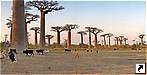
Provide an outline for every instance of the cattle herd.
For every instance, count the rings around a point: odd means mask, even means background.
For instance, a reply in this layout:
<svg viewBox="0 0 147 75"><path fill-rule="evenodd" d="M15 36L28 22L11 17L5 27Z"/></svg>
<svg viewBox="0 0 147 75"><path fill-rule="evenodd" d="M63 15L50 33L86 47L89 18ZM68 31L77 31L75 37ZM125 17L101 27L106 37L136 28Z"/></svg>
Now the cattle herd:
<svg viewBox="0 0 147 75"><path fill-rule="evenodd" d="M37 54L37 55L44 55L48 53L48 50L44 50L44 49L36 49L35 51L34 49L26 49L26 50L23 50L23 54L25 54L26 56L33 56L34 54ZM12 59L13 62L13 59L15 59L15 56L17 54L17 50L16 49L10 49L8 55L10 59ZM77 52L77 49L74 49L74 50L68 49L68 48L66 48L64 49L64 52L68 53L67 52L71 52L74 51ZM4 56L0 57L0 58L3 58L6 57L7 54L5 53L5 54L3 54ZM93 52L93 50L86 50L86 52ZM96 51L97 53L99 53L99 51ZM1 55L2 55L2 54Z"/></svg>
<svg viewBox="0 0 147 75"><path fill-rule="evenodd" d="M25 50L24 49L23 54L30 55L34 55L34 50ZM42 49L38 49L40 50L36 50L36 53L40 55L43 55L44 54L44 50Z"/></svg>

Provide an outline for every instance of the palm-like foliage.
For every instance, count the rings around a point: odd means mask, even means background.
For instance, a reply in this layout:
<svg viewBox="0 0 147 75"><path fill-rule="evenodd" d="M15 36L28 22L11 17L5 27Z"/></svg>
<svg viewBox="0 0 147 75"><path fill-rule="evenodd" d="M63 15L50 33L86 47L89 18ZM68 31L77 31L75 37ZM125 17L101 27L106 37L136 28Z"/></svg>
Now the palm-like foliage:
<svg viewBox="0 0 147 75"><path fill-rule="evenodd" d="M10 18L6 19L8 22L6 24L8 27L9 28L13 27L12 26L12 17L8 17Z"/></svg>
<svg viewBox="0 0 147 75"><path fill-rule="evenodd" d="M68 47L69 49L71 45L71 30L78 28L78 25L74 24L66 24L63 28L63 30L68 31L68 45L67 43Z"/></svg>
<svg viewBox="0 0 147 75"><path fill-rule="evenodd" d="M40 46L43 47L44 47L45 43L45 14L48 14L48 12L56 11L64 9L64 7L63 6L59 6L59 3L56 1L50 1L44 0L38 1L40 0L34 0L36 1L32 1L26 2L26 6L33 7L37 8L41 13L41 15L40 22L41 20L40 27Z"/></svg>
<svg viewBox="0 0 147 75"><path fill-rule="evenodd" d="M84 44L83 41L83 35L86 35L86 32L84 31L80 31L76 33L81 35L81 44L83 45Z"/></svg>
<svg viewBox="0 0 147 75"><path fill-rule="evenodd" d="M96 49L97 46L97 34L103 32L103 30L93 27L92 27L90 31L90 32L94 34L95 38L95 44L94 45Z"/></svg>
<svg viewBox="0 0 147 75"><path fill-rule="evenodd" d="M34 30L35 32L35 46L37 49L37 33L40 28L38 27L34 27L29 30Z"/></svg>
<svg viewBox="0 0 147 75"><path fill-rule="evenodd" d="M111 39L110 38L114 35L111 33L107 33L107 37L109 38L109 47L111 44Z"/></svg>
<svg viewBox="0 0 147 75"><path fill-rule="evenodd" d="M64 32L64 30L62 26L58 26L54 27L50 27L53 29L50 31L54 31L57 32L57 43L59 47L60 44L60 34L63 30Z"/></svg>
<svg viewBox="0 0 147 75"><path fill-rule="evenodd" d="M51 39L55 36L51 35L46 35L46 36L48 40L48 46L50 46L50 39Z"/></svg>
<svg viewBox="0 0 147 75"><path fill-rule="evenodd" d="M145 35L146 34L142 34L138 36L141 40L141 44L143 45L144 44L143 39Z"/></svg>
<svg viewBox="0 0 147 75"><path fill-rule="evenodd" d="M32 22L30 21L37 21L37 18L39 18L39 15L29 14L31 13L25 13L25 21L26 19L25 23L27 24Z"/></svg>

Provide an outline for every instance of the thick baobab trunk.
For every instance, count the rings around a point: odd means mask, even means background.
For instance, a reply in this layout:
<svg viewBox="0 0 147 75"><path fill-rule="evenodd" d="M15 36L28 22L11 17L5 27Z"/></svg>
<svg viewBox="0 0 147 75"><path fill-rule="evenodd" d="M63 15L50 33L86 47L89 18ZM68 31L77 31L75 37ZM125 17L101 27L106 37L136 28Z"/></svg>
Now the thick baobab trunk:
<svg viewBox="0 0 147 75"><path fill-rule="evenodd" d="M95 38L95 40L94 47L97 48L97 34L94 34Z"/></svg>
<svg viewBox="0 0 147 75"><path fill-rule="evenodd" d="M71 45L71 30L69 30L68 33L68 45L67 43L69 49Z"/></svg>
<svg viewBox="0 0 147 75"><path fill-rule="evenodd" d="M91 32L89 30L89 46L91 49Z"/></svg>
<svg viewBox="0 0 147 75"><path fill-rule="evenodd" d="M143 45L144 44L143 39L142 37L141 39L141 45Z"/></svg>
<svg viewBox="0 0 147 75"><path fill-rule="evenodd" d="M60 32L57 32L57 38L58 48L60 44Z"/></svg>
<svg viewBox="0 0 147 75"><path fill-rule="evenodd" d="M117 47L118 45L119 40L117 39L116 38Z"/></svg>
<svg viewBox="0 0 147 75"><path fill-rule="evenodd" d="M17 51L21 51L25 49L25 24L24 9L24 1L22 0L13 0L13 27L12 25L13 33L13 37L12 35L13 41L13 47L17 49Z"/></svg>
<svg viewBox="0 0 147 75"><path fill-rule="evenodd" d="M35 48L37 48L37 30L35 30Z"/></svg>
<svg viewBox="0 0 147 75"><path fill-rule="evenodd" d="M106 46L106 40L104 35L104 46Z"/></svg>
<svg viewBox="0 0 147 75"><path fill-rule="evenodd" d="M10 44L12 44L12 28L11 26L10 33Z"/></svg>
<svg viewBox="0 0 147 75"><path fill-rule="evenodd" d="M50 39L52 38L48 37L48 45L50 48Z"/></svg>
<svg viewBox="0 0 147 75"><path fill-rule="evenodd" d="M109 36L108 39L109 37L109 47L111 45L111 41Z"/></svg>
<svg viewBox="0 0 147 75"><path fill-rule="evenodd" d="M120 40L120 45L122 45L122 40Z"/></svg>
<svg viewBox="0 0 147 75"><path fill-rule="evenodd" d="M45 42L45 14L42 10L41 12L41 16L40 21L41 21L40 28L40 47L43 48L44 48Z"/></svg>
<svg viewBox="0 0 147 75"><path fill-rule="evenodd" d="M28 46L28 41L27 30L27 23L25 23L25 37L26 49ZM25 20L25 22L26 22L26 21Z"/></svg>
<svg viewBox="0 0 147 75"><path fill-rule="evenodd" d="M83 45L83 35L81 33L81 45Z"/></svg>

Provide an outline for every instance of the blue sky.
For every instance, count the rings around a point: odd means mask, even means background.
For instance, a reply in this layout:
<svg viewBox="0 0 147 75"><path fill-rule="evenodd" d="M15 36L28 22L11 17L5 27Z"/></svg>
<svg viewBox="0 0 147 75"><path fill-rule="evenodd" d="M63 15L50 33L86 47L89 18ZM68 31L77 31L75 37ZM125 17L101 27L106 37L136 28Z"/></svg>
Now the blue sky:
<svg viewBox="0 0 147 75"><path fill-rule="evenodd" d="M91 26L99 28L104 30L104 32L99 34L100 35L108 32L113 33L114 33L115 37L117 35L123 35L129 38L129 43L132 43L132 40L137 39L139 40L137 36L141 33L145 33L145 2L141 1L60 1L59 4L65 7L65 9L60 11L54 12L52 12L48 14L46 14L46 34L49 34L56 35L56 33L50 31L50 27L53 26L64 25L69 23L72 24L77 24L81 27L79 29L73 30L72 34L73 32L72 38L73 36L72 43L78 44L80 40L80 36L75 32L82 30L86 30L83 28L86 26ZM1 37L2 37L1 41L3 40L3 36L4 34L8 34L9 36L9 32L10 30L6 27L5 23L8 21L4 20L10 16L12 11L11 12L12 2L10 1L2 1L1 4L1 24L2 32ZM34 22L32 22L29 26L28 24L28 29L35 26L39 26L40 24L39 18L38 21ZM30 13L39 14L40 16L40 12L37 9L33 8L34 9L30 10ZM29 33L31 34L30 39L33 39L34 37L33 31L28 30ZM64 42L62 41L68 37L66 36L61 36L61 42ZM88 36L83 37L85 38L84 42L87 43L88 41ZM56 38L54 38L53 37L52 42L56 42ZM61 35L67 34L67 32L63 32ZM102 40L103 39L98 36L98 40ZM34 43L33 42L34 40L30 42Z"/></svg>

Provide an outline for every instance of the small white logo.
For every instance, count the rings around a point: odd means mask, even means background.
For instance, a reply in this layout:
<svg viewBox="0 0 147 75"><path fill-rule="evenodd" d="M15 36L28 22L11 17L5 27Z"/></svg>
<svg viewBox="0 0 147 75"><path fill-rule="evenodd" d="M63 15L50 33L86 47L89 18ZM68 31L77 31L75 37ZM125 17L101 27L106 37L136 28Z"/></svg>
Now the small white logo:
<svg viewBox="0 0 147 75"><path fill-rule="evenodd" d="M136 64L136 74L146 74L146 64Z"/></svg>

